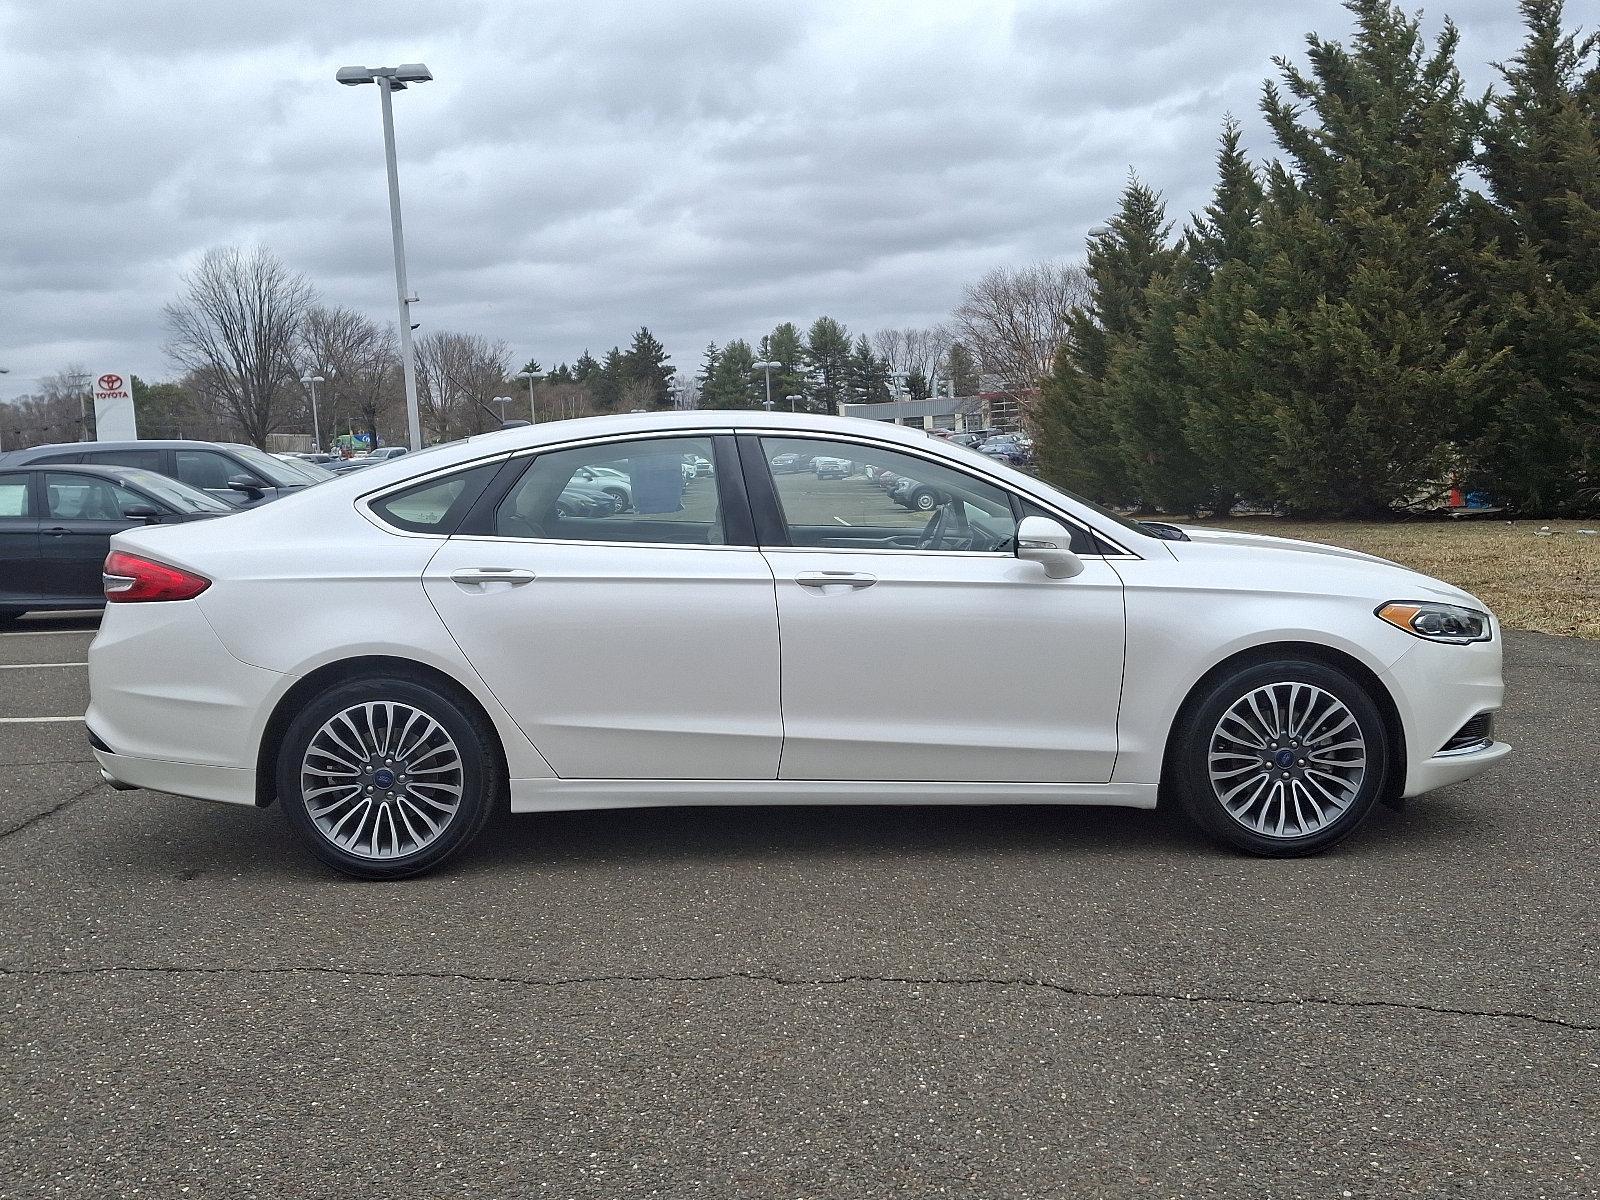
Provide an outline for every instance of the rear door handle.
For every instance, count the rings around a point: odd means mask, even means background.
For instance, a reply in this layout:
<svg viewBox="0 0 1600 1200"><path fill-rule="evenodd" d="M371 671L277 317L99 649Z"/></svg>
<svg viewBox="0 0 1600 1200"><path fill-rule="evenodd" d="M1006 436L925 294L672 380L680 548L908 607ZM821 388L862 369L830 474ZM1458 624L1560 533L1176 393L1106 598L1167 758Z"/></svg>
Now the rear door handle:
<svg viewBox="0 0 1600 1200"><path fill-rule="evenodd" d="M455 570L450 577L453 582L469 590L502 590L506 588L522 586L536 579L535 572L522 569L498 567L477 567Z"/></svg>
<svg viewBox="0 0 1600 1200"><path fill-rule="evenodd" d="M821 571L819 572L803 572L796 576L796 581L800 586L827 592L833 590L860 590L871 586L878 581L876 576L862 572L834 571Z"/></svg>

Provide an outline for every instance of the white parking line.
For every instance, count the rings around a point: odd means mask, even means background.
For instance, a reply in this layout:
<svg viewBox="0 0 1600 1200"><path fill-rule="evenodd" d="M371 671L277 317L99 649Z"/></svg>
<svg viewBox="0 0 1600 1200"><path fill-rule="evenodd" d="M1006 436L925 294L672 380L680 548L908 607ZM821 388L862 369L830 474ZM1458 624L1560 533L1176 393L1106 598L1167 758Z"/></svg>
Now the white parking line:
<svg viewBox="0 0 1600 1200"><path fill-rule="evenodd" d="M19 717L0 717L0 723L9 724L79 722L85 720L83 715L69 716Z"/></svg>
<svg viewBox="0 0 1600 1200"><path fill-rule="evenodd" d="M78 635L93 636L97 631L96 629L76 630L67 629L65 630L16 630L0 633L0 637L29 636L65 636Z"/></svg>
<svg viewBox="0 0 1600 1200"><path fill-rule="evenodd" d="M86 667L88 662L60 662L58 663L35 663L13 664L0 664L0 670L16 669Z"/></svg>

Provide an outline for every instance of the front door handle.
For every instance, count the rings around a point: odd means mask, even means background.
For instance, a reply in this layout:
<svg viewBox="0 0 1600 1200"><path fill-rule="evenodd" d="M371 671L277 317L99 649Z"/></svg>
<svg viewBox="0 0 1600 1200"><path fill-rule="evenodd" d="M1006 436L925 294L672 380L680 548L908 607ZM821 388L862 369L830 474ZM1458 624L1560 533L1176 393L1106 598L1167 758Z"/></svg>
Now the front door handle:
<svg viewBox="0 0 1600 1200"><path fill-rule="evenodd" d="M804 572L796 576L796 581L800 586L828 593L839 591L865 589L878 581L876 576L862 572L834 571L822 571L818 572Z"/></svg>
<svg viewBox="0 0 1600 1200"><path fill-rule="evenodd" d="M453 582L468 590L489 591L522 586L536 579L536 574L529 570L499 567L478 567L455 570L450 577Z"/></svg>

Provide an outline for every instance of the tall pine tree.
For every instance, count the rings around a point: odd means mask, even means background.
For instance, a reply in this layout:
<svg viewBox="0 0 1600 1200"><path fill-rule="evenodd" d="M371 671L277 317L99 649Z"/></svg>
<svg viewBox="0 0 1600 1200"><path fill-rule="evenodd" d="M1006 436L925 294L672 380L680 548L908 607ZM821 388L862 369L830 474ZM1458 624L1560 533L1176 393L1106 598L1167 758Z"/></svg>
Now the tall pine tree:
<svg viewBox="0 0 1600 1200"><path fill-rule="evenodd" d="M1485 384L1473 343L1473 327L1451 282L1459 272L1460 179L1471 152L1475 120L1453 60L1459 35L1449 22L1428 54L1417 22L1383 0L1348 0L1358 28L1350 46L1308 37L1309 74L1279 58L1286 96L1269 81L1261 107L1287 159L1287 175L1262 223L1266 263L1262 282L1271 311L1253 337L1258 363L1271 366L1275 421L1272 473L1284 504L1297 511L1373 516L1417 498L1447 475L1451 431Z"/></svg>
<svg viewBox="0 0 1600 1200"><path fill-rule="evenodd" d="M1501 68L1506 90L1491 101L1477 166L1488 187L1488 198L1475 198L1472 210L1480 239L1467 286L1489 324L1487 394L1462 427L1469 464L1465 482L1488 489L1526 512L1555 513L1582 507L1600 509L1600 34L1581 41L1562 31L1562 0L1521 0L1528 35L1519 56Z"/></svg>

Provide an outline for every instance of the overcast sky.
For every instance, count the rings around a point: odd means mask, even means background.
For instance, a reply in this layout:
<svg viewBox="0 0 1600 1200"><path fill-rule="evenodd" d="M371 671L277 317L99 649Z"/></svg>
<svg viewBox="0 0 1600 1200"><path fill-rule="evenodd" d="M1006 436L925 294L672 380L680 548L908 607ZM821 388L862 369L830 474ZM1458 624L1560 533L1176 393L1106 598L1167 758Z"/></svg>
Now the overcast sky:
<svg viewBox="0 0 1600 1200"><path fill-rule="evenodd" d="M966 283L991 267L1080 255L1085 231L1109 213L1130 166L1164 193L1176 218L1205 203L1223 113L1244 119L1253 157L1272 153L1256 108L1274 53L1302 58L1305 32L1346 37L1349 17L1334 0L907 0L250 0L0 0L0 368L1 397L68 363L165 379L160 306L178 292L182 272L207 246L263 241L310 278L325 298L392 320L394 299L377 89L336 86L337 66L425 61L437 79L395 97L410 276L424 328L482 332L547 365L621 342L647 323L689 371L705 345L829 313L857 332L944 319ZM1430 32L1450 13L1463 31L1461 66L1477 90L1521 40L1514 0L1453 0L1425 14Z"/></svg>

